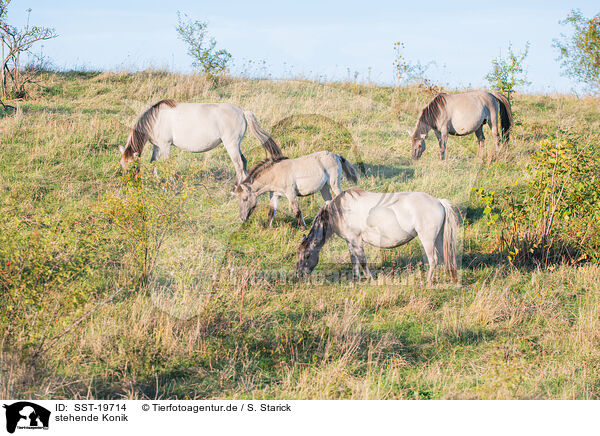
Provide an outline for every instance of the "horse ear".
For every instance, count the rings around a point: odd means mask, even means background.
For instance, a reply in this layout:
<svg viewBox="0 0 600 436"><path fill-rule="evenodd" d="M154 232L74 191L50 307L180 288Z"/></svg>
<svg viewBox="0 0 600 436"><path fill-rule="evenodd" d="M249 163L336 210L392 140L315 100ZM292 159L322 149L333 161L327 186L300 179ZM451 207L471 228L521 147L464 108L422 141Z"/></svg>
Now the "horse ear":
<svg viewBox="0 0 600 436"><path fill-rule="evenodd" d="M118 147L121 154L124 154L125 150L125 147L121 145L118 146Z"/></svg>

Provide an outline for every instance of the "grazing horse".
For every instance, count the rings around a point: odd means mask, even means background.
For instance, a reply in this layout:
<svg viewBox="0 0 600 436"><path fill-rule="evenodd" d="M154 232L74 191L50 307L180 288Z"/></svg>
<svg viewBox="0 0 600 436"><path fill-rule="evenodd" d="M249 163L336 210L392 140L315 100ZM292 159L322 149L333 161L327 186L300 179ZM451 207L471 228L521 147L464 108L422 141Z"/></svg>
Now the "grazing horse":
<svg viewBox="0 0 600 436"><path fill-rule="evenodd" d="M303 238L298 250L297 275L302 278L311 273L318 263L320 251L330 236L334 233L346 240L350 253L355 280L360 278L360 265L364 270L366 275L372 278L363 247L363 241L380 248L392 248L405 244L418 236L425 250L429 265L427 280L431 285L436 266L443 261L446 268L450 273L453 282L457 281L456 266L457 216L452 205L448 200L436 198L421 192L377 193L368 192L358 188L351 188L336 197L324 206L315 218L309 234Z"/></svg>
<svg viewBox="0 0 600 436"><path fill-rule="evenodd" d="M279 197L283 196L287 198L297 219L302 227L306 227L298 202L298 196L305 196L313 194L319 191L326 202L331 200L330 186L336 196L341 193L341 185L342 172L351 182L356 183L358 179L357 169L342 156L326 151L321 151L294 159L283 157L276 159L268 159L257 164L242 183L237 185L233 193L238 197L240 219L245 223L256 206L258 196L269 191L270 197L270 205L268 215L268 226L271 226L279 201Z"/></svg>
<svg viewBox="0 0 600 436"><path fill-rule="evenodd" d="M472 91L458 94L452 94L440 93L422 110L411 138L412 157L417 160L426 149L425 140L429 130L433 130L439 141L441 160L445 159L446 146L448 135L463 136L474 132L478 138L480 149L484 144L485 138L483 132L483 126L486 122L490 127L498 149L499 144L498 121L498 113L501 117L502 142L509 143L509 131L512 124L512 113L510 103L505 96L497 92Z"/></svg>
<svg viewBox="0 0 600 436"><path fill-rule="evenodd" d="M151 162L159 159L167 159L170 153L171 144L183 150L193 152L206 152L223 143L234 165L238 184L246 177L246 160L239 147L248 126L254 135L273 158L281 158L281 150L271 137L260 126L254 114L239 107L225 103L179 103L169 99L157 102L141 114L134 126L125 147L118 146L122 155L121 166L125 169L130 161L140 156L146 142L150 141L154 146Z"/></svg>

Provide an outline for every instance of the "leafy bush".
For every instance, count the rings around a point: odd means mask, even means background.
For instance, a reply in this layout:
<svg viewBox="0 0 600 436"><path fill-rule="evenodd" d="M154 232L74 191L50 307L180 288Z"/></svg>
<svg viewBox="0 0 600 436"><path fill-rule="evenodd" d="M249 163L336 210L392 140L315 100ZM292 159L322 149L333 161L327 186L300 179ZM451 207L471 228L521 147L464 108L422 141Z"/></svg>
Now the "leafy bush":
<svg viewBox="0 0 600 436"><path fill-rule="evenodd" d="M168 163L156 163L160 170L160 177L156 178L147 171L139 168L139 160L122 177L121 181L123 188L122 192L107 193L100 212L107 217L123 239L127 241L130 250L123 261L130 269L134 280L143 285L147 283L155 265L158 254L167 234L175 229L184 215L185 201L193 186L185 181L181 175L174 173Z"/></svg>
<svg viewBox="0 0 600 436"><path fill-rule="evenodd" d="M498 225L499 233L499 244L496 248L507 256L512 264L531 264L544 267L558 261L580 262L586 260L600 261L600 188L598 184L598 175L600 164L589 148L580 148L563 140L542 140L527 169L527 178L504 188L503 192L489 191L479 188L475 190L485 207L484 212L491 226Z"/></svg>
<svg viewBox="0 0 600 436"><path fill-rule="evenodd" d="M579 10L573 10L565 20L561 21L561 25L569 24L573 27L574 33L570 38L561 33L561 40L554 40L554 46L559 50L560 54L561 65L566 71L566 75L588 85L597 92L600 92L600 13L590 19L584 18Z"/></svg>
<svg viewBox="0 0 600 436"><path fill-rule="evenodd" d="M523 63L528 54L529 46L529 42L527 42L524 51L519 54L514 53L511 45L509 43L508 54L508 59L504 59L501 55L496 59L492 60L492 71L486 75L486 79L489 83L491 88L497 90L506 95L509 100L516 87L529 84L526 78L526 74Z"/></svg>
<svg viewBox="0 0 600 436"><path fill-rule="evenodd" d="M55 215L48 216L43 208L34 213L0 215L0 322L0 330L5 333L2 339L7 346L17 348L35 358L100 306L109 301L119 292L147 284L166 235L175 230L187 214L182 213L187 196L193 186L171 170L166 162L159 167L161 177L157 179L148 171L133 169L122 176L119 186L109 190L87 209L66 213L58 221Z"/></svg>
<svg viewBox="0 0 600 436"><path fill-rule="evenodd" d="M231 58L231 54L224 49L216 50L216 42L214 38L208 39L208 34L207 30L208 22L192 21L186 14L181 14L178 10L178 22L176 26L176 30L180 39L186 43L188 47L188 53L194 60L192 64L195 68L199 68L205 75L212 76L226 72L228 64Z"/></svg>

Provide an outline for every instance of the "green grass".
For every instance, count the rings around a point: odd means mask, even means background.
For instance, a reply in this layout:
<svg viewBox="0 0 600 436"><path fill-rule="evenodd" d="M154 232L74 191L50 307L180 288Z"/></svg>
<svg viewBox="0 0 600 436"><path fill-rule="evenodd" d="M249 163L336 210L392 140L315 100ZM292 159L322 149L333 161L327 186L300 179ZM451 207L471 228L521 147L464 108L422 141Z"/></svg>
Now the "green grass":
<svg viewBox="0 0 600 436"><path fill-rule="evenodd" d="M217 87L199 77L150 72L73 74L45 74L29 99L17 103L18 113L0 112L0 286L2 307L0 398L346 398L363 399L516 398L591 399L600 396L597 368L600 362L600 270L597 265L559 265L544 271L512 268L494 252L495 243L470 188L498 189L524 175L528 159L541 139L558 133L597 147L600 113L598 99L567 96L516 95L512 106L517 120L509 147L487 163L478 161L475 136L450 138L446 162L439 162L435 138L430 134L423 159L410 161L409 136L419 110L432 96L417 88L398 89L345 83L227 79ZM229 194L234 182L234 170L223 147L199 156L173 149L170 161L158 165L161 178L153 179L148 146L142 157L142 177L149 224L151 274L146 284L139 282L139 228L129 208L138 204L120 175L118 145L124 144L135 117L150 103L166 97L187 101L227 101L253 111L290 158L325 149L340 153L361 167L360 187L376 191L420 190L454 201L467 219L462 238L461 287L450 286L439 271L440 283L428 289L423 282L422 249L417 241L387 252L366 246L371 268L381 274L378 282L353 283L347 279L349 256L344 241L335 237L325 248L312 282L298 282L291 277L302 233L283 201L272 229L264 229L268 200L262 199L248 224L239 223L236 201ZM265 157L260 144L249 134L241 144L250 166ZM320 196L301 199L301 206L308 223L322 204ZM491 133L485 128L489 153L493 152ZM116 289L123 291L99 307Z"/></svg>

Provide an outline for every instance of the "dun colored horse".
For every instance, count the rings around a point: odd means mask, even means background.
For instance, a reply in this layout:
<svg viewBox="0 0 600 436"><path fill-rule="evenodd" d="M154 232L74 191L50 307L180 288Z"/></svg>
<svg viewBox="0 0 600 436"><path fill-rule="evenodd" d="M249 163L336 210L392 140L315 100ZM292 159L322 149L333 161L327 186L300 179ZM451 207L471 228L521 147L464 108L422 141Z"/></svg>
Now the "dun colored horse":
<svg viewBox="0 0 600 436"><path fill-rule="evenodd" d="M151 142L154 147L151 161L168 158L171 146L174 145L183 150L193 152L206 152L223 143L234 165L238 184L246 177L246 160L241 151L240 144L248 127L273 158L281 158L281 150L271 137L260 126L254 114L239 107L225 103L178 103L171 99L159 101L141 114L134 126L125 147L119 146L122 155L121 164L124 170L130 161L140 156L146 142Z"/></svg>
<svg viewBox="0 0 600 436"><path fill-rule="evenodd" d="M318 263L320 251L332 234L336 234L346 240L350 253L355 280L360 278L360 266L367 276L372 278L363 247L363 242L382 248L393 248L407 243L418 236L425 250L429 265L427 279L428 283L432 283L436 266L443 261L446 268L450 273L453 282L456 282L456 247L458 222L456 213L452 205L448 200L436 198L421 192L377 193L368 192L358 188L351 188L336 197L324 206L314 220L309 234L303 238L298 250L297 275L302 278L311 273Z"/></svg>
<svg viewBox="0 0 600 436"><path fill-rule="evenodd" d="M445 159L446 146L448 135L461 136L475 132L481 149L484 145L485 138L483 132L483 125L487 123L490 127L498 149L500 138L498 124L498 114L500 115L502 135L502 142L509 143L509 133L512 123L512 115L510 103L505 96L497 92L472 91L458 94L450 94L440 93L421 111L416 127L412 135L412 155L414 159L418 159L426 149L425 139L429 131L433 130L439 141L441 160Z"/></svg>
<svg viewBox="0 0 600 436"><path fill-rule="evenodd" d="M270 159L264 161L255 166L244 181L235 188L234 193L238 198L240 219L246 222L256 206L258 196L269 191L270 197L270 206L268 216L268 225L271 226L279 201L279 197L286 197L302 227L306 227L298 202L298 196L305 196L313 194L319 191L326 202L331 200L330 186L336 196L341 193L341 183L342 173L353 183L357 182L358 176L356 168L341 156L327 151L321 151L294 159L282 158L274 160Z"/></svg>

